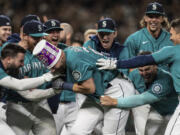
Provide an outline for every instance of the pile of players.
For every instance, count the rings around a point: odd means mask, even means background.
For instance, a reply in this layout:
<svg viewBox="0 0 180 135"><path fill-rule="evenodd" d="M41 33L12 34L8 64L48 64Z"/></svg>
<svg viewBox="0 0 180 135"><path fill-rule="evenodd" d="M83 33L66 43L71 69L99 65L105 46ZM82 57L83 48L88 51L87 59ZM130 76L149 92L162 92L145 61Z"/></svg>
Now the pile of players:
<svg viewBox="0 0 180 135"><path fill-rule="evenodd" d="M105 17L98 21L96 30L90 29L85 32L86 37L84 42L77 40L71 41L73 32L72 27L67 23L62 23L55 19L50 19L42 23L37 15L27 15L22 19L20 27L20 34L12 33L12 27L11 20L6 15L0 15L0 46L1 50L0 67L1 112L0 127L0 131L2 135L27 135L31 134L38 135L88 135L92 134L97 135L125 135L126 131L126 126L130 111L132 112L136 135L179 135L179 108L178 104L179 84L179 61L180 27L180 19L176 19L169 23L165 13L163 7L160 3L155 2L148 4L146 11L140 23L142 28L128 37L122 46L117 40L117 25L113 19Z"/></svg>

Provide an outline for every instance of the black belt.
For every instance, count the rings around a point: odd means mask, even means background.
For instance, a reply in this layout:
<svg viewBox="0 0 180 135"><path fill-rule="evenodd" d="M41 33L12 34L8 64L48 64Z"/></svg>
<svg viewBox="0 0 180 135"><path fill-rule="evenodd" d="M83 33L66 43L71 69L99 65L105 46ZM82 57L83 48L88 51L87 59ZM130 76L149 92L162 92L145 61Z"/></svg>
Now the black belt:
<svg viewBox="0 0 180 135"><path fill-rule="evenodd" d="M60 103L65 104L71 103L73 101L60 101Z"/></svg>
<svg viewBox="0 0 180 135"><path fill-rule="evenodd" d="M111 86L112 88L112 84L108 83L106 89L110 88Z"/></svg>

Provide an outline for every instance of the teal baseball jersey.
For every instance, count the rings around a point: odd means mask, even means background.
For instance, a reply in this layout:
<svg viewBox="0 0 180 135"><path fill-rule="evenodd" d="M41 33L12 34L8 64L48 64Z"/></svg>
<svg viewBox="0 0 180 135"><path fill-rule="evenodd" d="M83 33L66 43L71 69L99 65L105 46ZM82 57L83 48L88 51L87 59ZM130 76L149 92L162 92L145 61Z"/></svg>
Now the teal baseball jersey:
<svg viewBox="0 0 180 135"><path fill-rule="evenodd" d="M91 48L106 56L107 57L113 58L118 60L122 60L130 58L129 57L128 51L127 47L123 47L125 46L119 44L119 43L115 41L112 43L112 47L108 50L105 50L102 46L100 42L98 37L97 36L93 36L89 38L91 39L85 43L84 43L83 47L88 48L90 47ZM119 71L124 73L124 74L128 75L128 69L119 69Z"/></svg>
<svg viewBox="0 0 180 135"><path fill-rule="evenodd" d="M0 79L4 79L3 78L8 76L8 75L4 70L4 68L1 61L0 62Z"/></svg>
<svg viewBox="0 0 180 135"><path fill-rule="evenodd" d="M111 71L99 71L97 67L96 68L96 63L97 59L105 57L105 56L94 50L89 48L79 47L68 47L68 48L64 50L64 51L66 55L66 59L67 75L67 81L70 82L76 83L80 83L93 77L96 88L95 94L91 95L95 99L104 94L104 90L105 90L108 84L108 82L115 78L117 76L118 72L117 70Z"/></svg>
<svg viewBox="0 0 180 135"><path fill-rule="evenodd" d="M2 50L2 46L0 46L0 53ZM0 54L1 56L1 52Z"/></svg>
<svg viewBox="0 0 180 135"><path fill-rule="evenodd" d="M161 33L157 39L156 39L148 32L147 28L144 28L134 33L127 38L124 44L126 46L127 46L129 53L129 57L131 58L138 55L138 53L143 52L141 51L146 51L155 52L166 46L173 46L173 44L171 40L170 39L170 33L163 29L162 28ZM162 64L158 65L160 67L168 71L169 71L169 68L167 64L161 63Z"/></svg>
<svg viewBox="0 0 180 135"><path fill-rule="evenodd" d="M166 62L166 63L170 64L170 72L172 76L175 89L179 96L180 94L180 67L179 69L180 63L180 44L175 46L170 47L166 47L157 52L152 54L152 55L154 59L157 64L160 63Z"/></svg>
<svg viewBox="0 0 180 135"><path fill-rule="evenodd" d="M59 43L57 47L60 49L64 49L63 50L68 47L69 47L69 46L63 43Z"/></svg>
<svg viewBox="0 0 180 135"><path fill-rule="evenodd" d="M43 74L48 72L49 71L42 62L41 62L27 50L25 54L24 65L24 66L20 68L20 75L22 76L26 76L31 78L32 77L37 77L43 75ZM38 88L44 89L46 88L46 84L43 85Z"/></svg>
<svg viewBox="0 0 180 135"><path fill-rule="evenodd" d="M61 92L61 94L60 94L60 101L75 101L75 93L73 91L69 91L69 90L64 90ZM64 50L65 48L69 47L69 46L63 43L60 43L58 44L58 48L63 49ZM65 77L66 78L66 77ZM66 80L67 80L67 79Z"/></svg>
<svg viewBox="0 0 180 135"><path fill-rule="evenodd" d="M7 101L5 100L10 101L14 101L15 102L20 101L25 102L29 102L29 101L22 97L16 92L7 88L0 87L0 91L1 91L3 95L2 94L3 98L4 99L0 99L0 100ZM1 62L0 63L0 79L2 79L8 76L9 76L5 71L3 66Z"/></svg>
<svg viewBox="0 0 180 135"><path fill-rule="evenodd" d="M149 85L145 84L144 78L139 74L139 70L138 69L134 69L129 75L129 76L133 83L137 91L139 91L139 93L149 92L150 93L157 97L159 99L158 101L151 104L150 105L158 112L162 115L172 114L177 106L178 104L178 100L177 95L173 86L173 82L172 78L170 74L164 70L158 69L157 74L154 81L150 84Z"/></svg>

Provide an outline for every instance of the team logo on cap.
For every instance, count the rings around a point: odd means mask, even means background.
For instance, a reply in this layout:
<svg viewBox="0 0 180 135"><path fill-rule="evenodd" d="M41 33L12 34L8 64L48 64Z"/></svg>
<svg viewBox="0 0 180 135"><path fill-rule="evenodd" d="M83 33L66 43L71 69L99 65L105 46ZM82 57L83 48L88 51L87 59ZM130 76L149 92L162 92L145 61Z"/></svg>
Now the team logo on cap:
<svg viewBox="0 0 180 135"><path fill-rule="evenodd" d="M41 18L37 17L37 20L40 21L40 19Z"/></svg>
<svg viewBox="0 0 180 135"><path fill-rule="evenodd" d="M107 23L108 22L104 21L102 23L102 27L106 27Z"/></svg>
<svg viewBox="0 0 180 135"><path fill-rule="evenodd" d="M157 9L157 5L155 4L152 5L152 10L156 10Z"/></svg>
<svg viewBox="0 0 180 135"><path fill-rule="evenodd" d="M158 83L157 83L153 85L152 88L153 93L154 93L158 94L162 92L162 85Z"/></svg>
<svg viewBox="0 0 180 135"><path fill-rule="evenodd" d="M6 25L10 25L9 21L8 23L7 21Z"/></svg>
<svg viewBox="0 0 180 135"><path fill-rule="evenodd" d="M73 71L72 74L74 79L77 81L81 78L81 73L78 71Z"/></svg>
<svg viewBox="0 0 180 135"><path fill-rule="evenodd" d="M42 30L42 26L40 25L38 25L38 31L41 32Z"/></svg>
<svg viewBox="0 0 180 135"><path fill-rule="evenodd" d="M52 26L56 26L55 20L54 22L52 19L51 24Z"/></svg>

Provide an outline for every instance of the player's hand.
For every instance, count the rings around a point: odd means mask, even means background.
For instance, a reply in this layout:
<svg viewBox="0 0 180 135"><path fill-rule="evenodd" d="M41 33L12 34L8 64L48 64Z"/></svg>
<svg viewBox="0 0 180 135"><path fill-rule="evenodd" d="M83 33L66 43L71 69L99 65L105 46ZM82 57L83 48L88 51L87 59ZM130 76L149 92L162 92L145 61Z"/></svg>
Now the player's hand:
<svg viewBox="0 0 180 135"><path fill-rule="evenodd" d="M73 89L74 93L75 92L79 90L79 86L78 88L79 85L75 83L74 82Z"/></svg>
<svg viewBox="0 0 180 135"><path fill-rule="evenodd" d="M101 70L106 69L110 69L111 70L116 69L117 65L116 62L117 64L117 60L112 59L108 59L100 58L102 59L98 59L96 63L96 65L101 66L97 69Z"/></svg>
<svg viewBox="0 0 180 135"><path fill-rule="evenodd" d="M109 96L101 96L100 99L100 103L105 106L117 106L117 102L118 104L117 99L113 98L112 98Z"/></svg>
<svg viewBox="0 0 180 135"><path fill-rule="evenodd" d="M42 76L46 82L49 82L57 78L58 76L59 78L59 74L54 74L51 72L49 72L42 75Z"/></svg>
<svg viewBox="0 0 180 135"><path fill-rule="evenodd" d="M55 94L58 94L62 92L62 90L61 89L57 89L55 88L53 89Z"/></svg>
<svg viewBox="0 0 180 135"><path fill-rule="evenodd" d="M52 88L59 90L62 90L63 88L64 81L60 78L57 79L53 81L52 82Z"/></svg>

